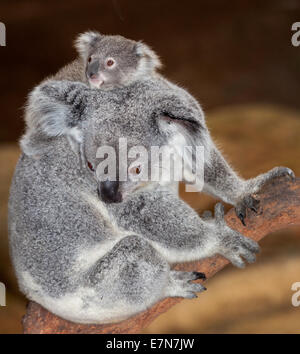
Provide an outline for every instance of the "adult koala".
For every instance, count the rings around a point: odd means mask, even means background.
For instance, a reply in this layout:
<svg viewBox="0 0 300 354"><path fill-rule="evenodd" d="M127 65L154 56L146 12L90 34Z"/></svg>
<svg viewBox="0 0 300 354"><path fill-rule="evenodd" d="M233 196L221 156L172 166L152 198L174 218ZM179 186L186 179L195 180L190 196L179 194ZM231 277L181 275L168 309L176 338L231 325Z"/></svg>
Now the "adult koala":
<svg viewBox="0 0 300 354"><path fill-rule="evenodd" d="M127 137L128 148L139 145L146 147L168 145L177 148L181 143L205 146L204 190L220 197L226 201L236 205L238 214L244 214L246 207L256 208L256 203L250 194L257 191L264 182L280 175L294 176L291 170L284 168L276 168L267 173L247 181L242 180L234 173L213 144L205 124L203 113L197 102L185 92L160 81L149 80L107 92L88 89L84 84L64 81L59 82L49 81L36 88L30 96L26 132L21 141L22 152L12 183L9 207L9 219L11 254L20 286L25 295L59 316L72 321L84 323L105 323L123 320L147 308L159 300L171 296L191 298L205 287L192 281L205 276L201 273L172 271L169 266L174 262L191 261L219 253L241 268L244 264L241 257L250 262L255 261L255 254L259 249L257 243L230 229L223 220L224 213L221 204L216 205L215 219L203 220L194 211L167 188L153 182L121 181L117 170L117 181L104 181L93 171L99 162L96 156L98 147L105 145L119 150L119 137ZM137 169L128 168L128 174Z"/></svg>

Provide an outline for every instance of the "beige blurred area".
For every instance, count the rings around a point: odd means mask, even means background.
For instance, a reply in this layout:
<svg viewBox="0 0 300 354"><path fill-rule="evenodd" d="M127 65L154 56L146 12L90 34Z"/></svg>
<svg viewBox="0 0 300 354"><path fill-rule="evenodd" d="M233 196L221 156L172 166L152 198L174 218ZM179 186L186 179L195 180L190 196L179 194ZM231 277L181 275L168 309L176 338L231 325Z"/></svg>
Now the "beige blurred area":
<svg viewBox="0 0 300 354"><path fill-rule="evenodd" d="M229 266L207 282L208 291L202 294L196 300L185 300L157 319L146 329L143 333L300 333L300 307L293 307L291 300L293 293L291 289L292 283L300 281L300 229L295 227L268 236L261 242L262 250L257 262L243 270ZM252 177L277 165L287 165L300 175L299 155L300 147L300 111L294 111L283 107L268 105L238 105L207 111L207 121L213 136L227 158L243 177ZM0 194L1 198L0 213L1 220L0 239L0 259L6 267L0 269L0 279L7 285L7 307L0 307L0 333L18 333L22 332L21 319L25 312L26 300L18 291L16 281L9 261L6 222L8 190L14 167L19 155L19 150L16 144L2 144L0 148ZM182 193L182 197L200 212L213 207L215 200L200 193Z"/></svg>

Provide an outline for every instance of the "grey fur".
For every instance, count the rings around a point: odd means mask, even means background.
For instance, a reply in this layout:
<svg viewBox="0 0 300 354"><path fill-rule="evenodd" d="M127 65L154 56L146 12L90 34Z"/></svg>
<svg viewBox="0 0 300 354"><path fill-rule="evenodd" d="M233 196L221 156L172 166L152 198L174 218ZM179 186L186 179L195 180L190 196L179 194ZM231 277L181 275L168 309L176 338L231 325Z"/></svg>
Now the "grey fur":
<svg viewBox="0 0 300 354"><path fill-rule="evenodd" d="M97 166L96 151L99 146L105 144L117 148L118 137L127 137L130 146L142 145L149 149L152 145L174 144L174 135L180 133L190 141L205 146L206 156L205 190L237 206L253 192L258 190L262 184L280 174L292 173L289 169L279 168L249 181L244 181L235 174L213 144L206 126L202 110L196 101L184 91L161 80L150 79L109 91L91 90L83 84L65 81L48 81L35 89L28 100L31 120L27 121L27 129L21 141L23 153L18 163L11 187L9 206L9 222L11 254L20 286L25 295L60 316L72 321L86 323L105 323L119 321L147 308L157 301L169 296L195 297L195 293L205 289L201 284L192 283L196 274L170 271L170 263L196 260L220 253L238 267L244 267L244 261L253 262L259 249L257 243L230 229L224 222L224 212L221 205L216 206L214 219L202 220L197 213L168 189L158 183L120 182L119 188L124 201L107 205L97 197L98 179L82 162L86 160Z"/></svg>
<svg viewBox="0 0 300 354"><path fill-rule="evenodd" d="M156 72L161 66L160 60L156 53L147 45L140 41L138 42L123 37L119 35L103 35L95 31L91 31L80 34L75 41L75 47L79 55L77 59L60 69L56 74L49 77L41 83L51 80L59 81L65 80L84 83L94 88L96 87L102 90L111 90L118 87L127 86L133 82L154 77L158 79L167 81ZM65 128L63 119L52 120L47 114L48 108L46 104L43 108L46 114L40 116L40 120L38 123L36 118L37 114L32 108L30 101L30 97L35 94L33 90L27 103L25 114L25 121L29 129L33 126L33 135L36 134L36 128L41 128L42 124L47 124L47 129L51 130L53 136L62 134ZM98 71L105 76L105 81L101 86L97 85L91 81L87 74L89 57L93 59L93 63L97 62ZM113 58L116 63L115 68L109 68L105 65L107 58ZM35 149L29 151L29 143L27 149L27 154L35 155ZM59 111L62 116L66 115L71 116L64 112L64 106ZM77 134L70 133L71 136L76 140L80 139ZM72 97L69 97L69 104ZM169 83L170 86L177 87ZM35 121L39 126L35 126ZM30 138L33 142L34 137ZM71 115L73 120L74 116Z"/></svg>
<svg viewBox="0 0 300 354"><path fill-rule="evenodd" d="M156 72L162 65L158 56L149 46L140 41L136 41L125 38L119 35L103 35L98 32L92 31L80 34L76 40L75 44L79 57L71 63L62 68L58 73L50 78L54 80L61 80L80 81L89 85L94 88L98 88L102 90L110 90L117 87L127 86L135 81L159 75ZM100 86L98 81L91 80L89 76L89 67L94 67L97 74L103 76L103 82ZM112 68L106 65L108 59L113 59L115 64Z"/></svg>

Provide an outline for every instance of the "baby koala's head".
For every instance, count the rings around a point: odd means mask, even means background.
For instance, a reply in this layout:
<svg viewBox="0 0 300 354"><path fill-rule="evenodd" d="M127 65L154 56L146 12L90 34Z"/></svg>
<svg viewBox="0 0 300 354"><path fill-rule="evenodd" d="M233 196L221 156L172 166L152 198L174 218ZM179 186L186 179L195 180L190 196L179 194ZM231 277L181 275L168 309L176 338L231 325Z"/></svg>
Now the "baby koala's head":
<svg viewBox="0 0 300 354"><path fill-rule="evenodd" d="M103 35L97 32L87 32L79 35L75 43L75 46L84 62L86 76L87 80L92 88L97 88L107 90L117 87L125 86L135 81L152 75L157 69L161 67L161 63L158 57L152 49L143 43L128 39L118 35Z"/></svg>

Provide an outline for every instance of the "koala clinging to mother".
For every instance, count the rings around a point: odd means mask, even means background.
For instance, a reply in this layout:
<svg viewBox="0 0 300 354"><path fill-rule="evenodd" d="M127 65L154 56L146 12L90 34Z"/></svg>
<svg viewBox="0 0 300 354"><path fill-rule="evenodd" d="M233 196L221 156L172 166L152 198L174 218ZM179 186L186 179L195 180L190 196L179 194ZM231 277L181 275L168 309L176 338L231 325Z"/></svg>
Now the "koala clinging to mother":
<svg viewBox="0 0 300 354"><path fill-rule="evenodd" d="M181 145L204 146L204 191L234 205L238 215L243 222L248 208L257 209L258 201L252 197L264 183L278 176L294 177L293 172L289 168L279 167L250 180L244 180L235 173L216 148L207 129L201 107L186 91L170 86L162 80L148 78L110 91L93 90L79 82L49 80L34 89L30 96L28 105L29 117L25 134L21 140L22 154L17 165L11 188L9 207L9 222L11 255L21 289L28 298L40 304L57 315L71 321L83 323L108 323L120 321L148 308L156 302L167 297L179 297L192 298L205 289L202 284L192 281L205 277L204 273L173 271L170 266L176 262L186 262L220 254L239 267L243 267L245 261L253 263L259 248L256 242L229 228L224 221L224 211L221 204L216 205L214 218L203 219L168 187L159 181L141 181L136 178L120 179L117 171L115 180L105 180L96 172L100 159L96 152L100 146L107 146L118 151L119 137L127 138L128 147L142 146L149 150L154 146L168 146L180 155ZM128 177L139 174L142 166L132 163L127 170Z"/></svg>

